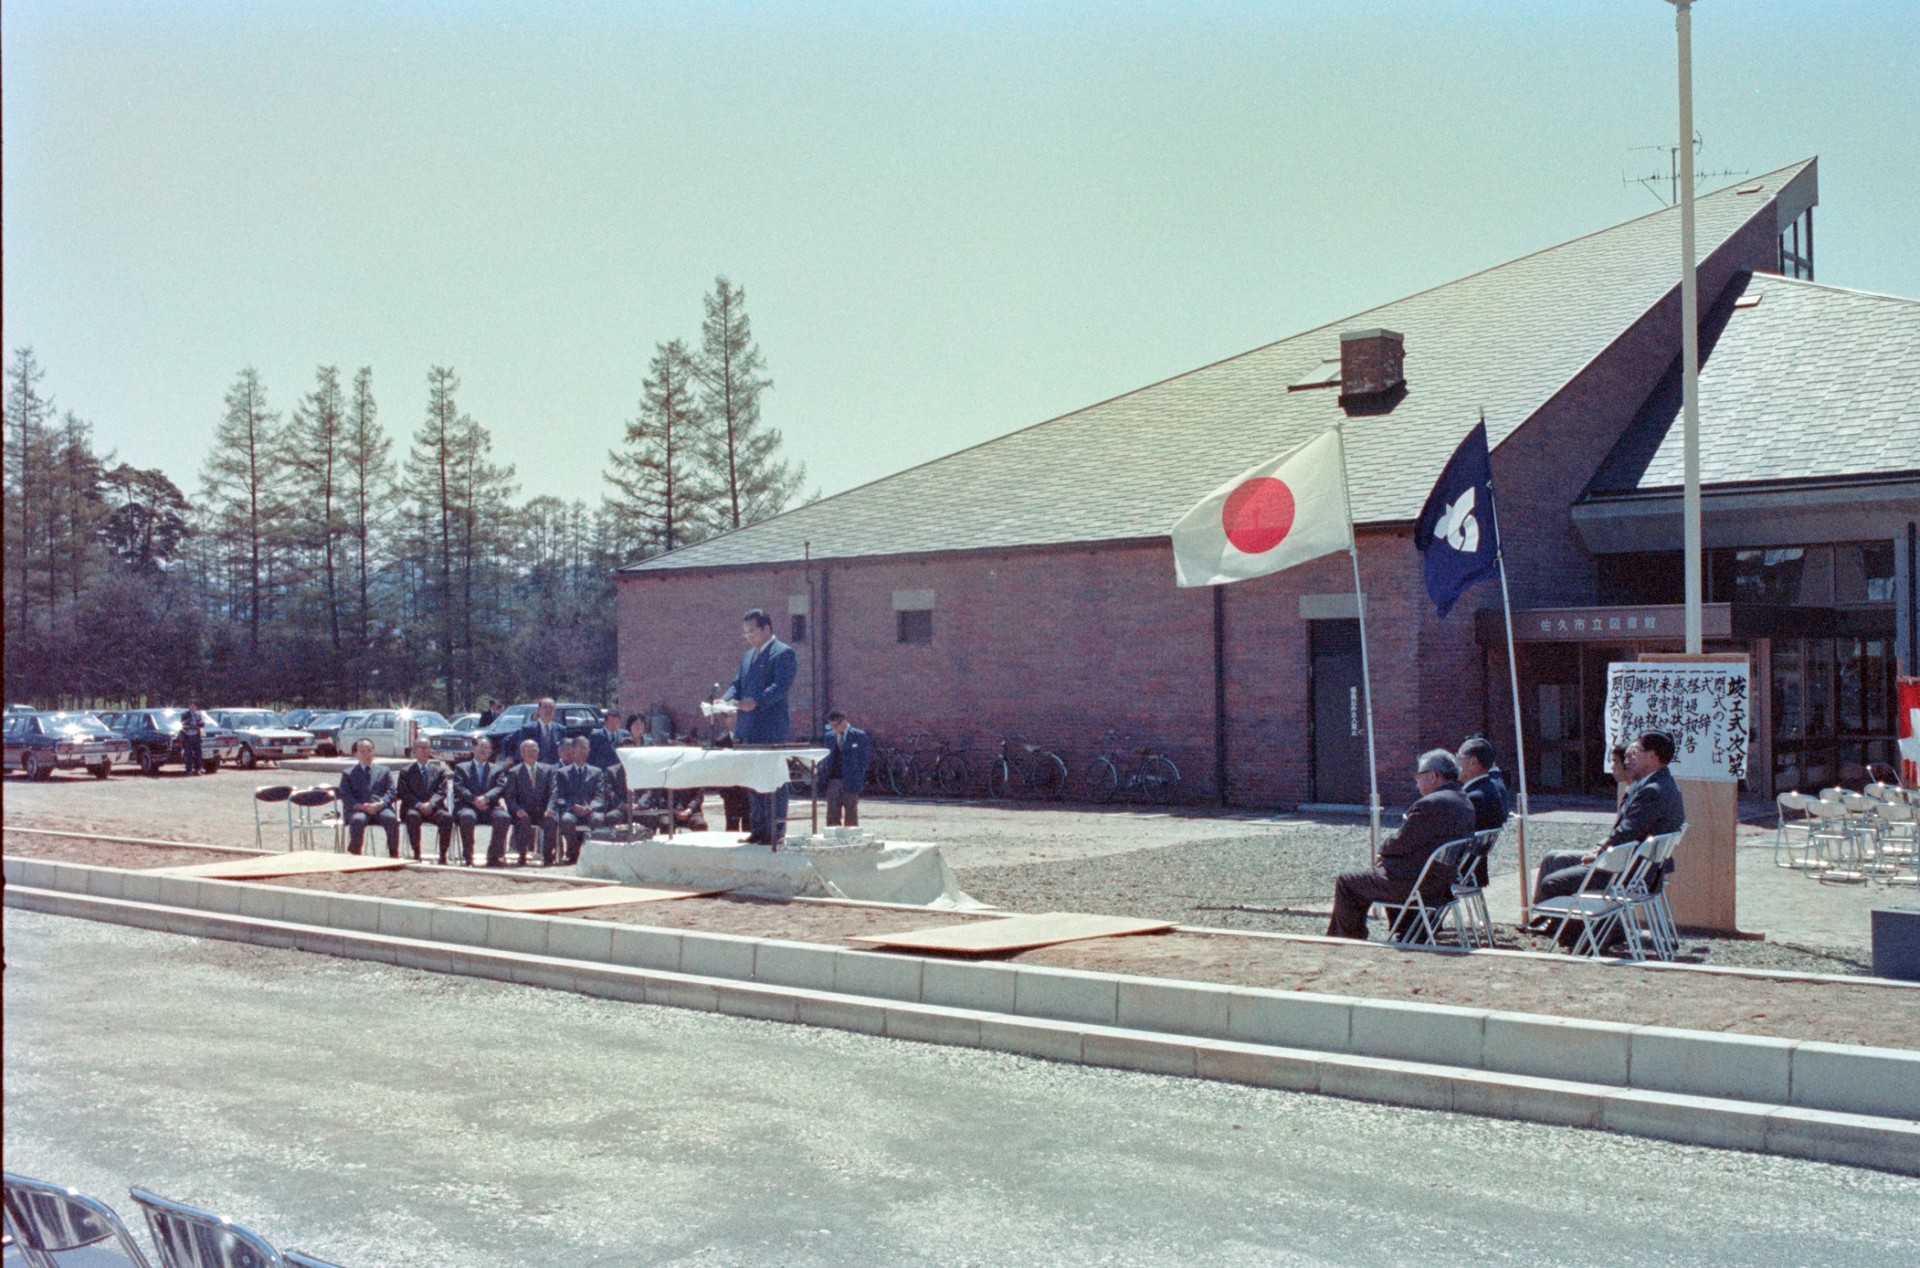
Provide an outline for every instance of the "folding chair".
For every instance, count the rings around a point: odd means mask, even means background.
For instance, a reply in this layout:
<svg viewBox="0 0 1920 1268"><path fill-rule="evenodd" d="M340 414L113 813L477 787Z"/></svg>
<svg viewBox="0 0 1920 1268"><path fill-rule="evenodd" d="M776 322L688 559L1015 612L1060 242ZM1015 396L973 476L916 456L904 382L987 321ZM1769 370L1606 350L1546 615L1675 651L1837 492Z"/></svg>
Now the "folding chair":
<svg viewBox="0 0 1920 1268"><path fill-rule="evenodd" d="M1664 882L1657 882L1655 878L1663 875L1686 830L1684 825L1673 833L1647 838L1642 853L1642 861L1621 890L1630 905L1629 920L1644 919L1649 940L1658 959L1671 961L1677 953L1678 937Z"/></svg>
<svg viewBox="0 0 1920 1268"><path fill-rule="evenodd" d="M1884 804L1878 812L1879 836L1876 846L1876 869L1882 873L1883 882L1890 886L1920 885L1920 811L1903 801L1897 804Z"/></svg>
<svg viewBox="0 0 1920 1268"><path fill-rule="evenodd" d="M287 803L294 791L293 787L288 785L259 786L253 794L253 807L256 838L256 848L264 849L262 833L263 826L262 813L263 806ZM290 805L287 809L289 823L291 823L291 810ZM291 833L289 839L289 849L291 849Z"/></svg>
<svg viewBox="0 0 1920 1268"><path fill-rule="evenodd" d="M1779 867L1804 870L1812 865L1809 839L1812 829L1811 805L1819 798L1797 791L1779 793L1776 799L1777 819L1774 864Z"/></svg>
<svg viewBox="0 0 1920 1268"><path fill-rule="evenodd" d="M1493 946L1493 927L1483 888L1478 879L1479 864L1489 857L1501 834L1501 828L1475 832L1470 848L1464 852L1451 891L1457 905L1456 918L1470 945Z"/></svg>
<svg viewBox="0 0 1920 1268"><path fill-rule="evenodd" d="M1809 870L1817 871L1822 882L1864 884L1869 878L1860 865L1862 860L1855 824L1844 802L1837 797L1828 798L1827 791L1838 793L1843 790L1824 790L1820 799L1809 807L1813 820L1808 839Z"/></svg>
<svg viewBox="0 0 1920 1268"><path fill-rule="evenodd" d="M1437 945L1441 931L1452 918L1455 939L1462 950L1469 949L1467 931L1458 917L1458 900L1451 891L1451 885L1460 872L1462 860L1474 846L1474 838L1468 837L1442 844L1429 854L1407 897L1399 903L1378 903L1389 916L1388 943L1405 946ZM1429 905L1423 893L1430 875L1447 878L1449 887L1446 900L1438 905Z"/></svg>
<svg viewBox="0 0 1920 1268"><path fill-rule="evenodd" d="M337 805L337 789L326 784L292 792L289 798L289 850L296 848L295 841L304 840L306 849L316 849L315 836L324 830L331 833L333 850L337 852L341 849L341 835L344 827L343 818L337 809L328 810Z"/></svg>
<svg viewBox="0 0 1920 1268"><path fill-rule="evenodd" d="M289 1251L283 1252L283 1259L288 1268L341 1268L340 1265L297 1251Z"/></svg>
<svg viewBox="0 0 1920 1268"><path fill-rule="evenodd" d="M1644 959L1637 920L1631 919L1632 905L1628 899L1629 889L1643 868L1647 842L1626 842L1602 851L1583 873L1579 889L1570 895L1545 899L1533 905L1534 915L1559 919L1552 932L1556 939L1570 921L1579 920L1583 927L1571 950L1572 955L1598 956L1616 930L1622 935L1632 959ZM1593 875L1604 870L1612 877L1600 891L1585 888Z"/></svg>
<svg viewBox="0 0 1920 1268"><path fill-rule="evenodd" d="M151 1268L150 1262L114 1211L104 1203L75 1189L9 1173L4 1173L5 1226L20 1262L32 1268L60 1268L65 1252L82 1251L82 1255L69 1257L63 1262L76 1267L82 1259L91 1268L117 1268L122 1265Z"/></svg>
<svg viewBox="0 0 1920 1268"><path fill-rule="evenodd" d="M162 1268L285 1268L284 1256L263 1237L223 1216L166 1199L135 1186L129 1194L142 1208L153 1240L158 1249Z"/></svg>

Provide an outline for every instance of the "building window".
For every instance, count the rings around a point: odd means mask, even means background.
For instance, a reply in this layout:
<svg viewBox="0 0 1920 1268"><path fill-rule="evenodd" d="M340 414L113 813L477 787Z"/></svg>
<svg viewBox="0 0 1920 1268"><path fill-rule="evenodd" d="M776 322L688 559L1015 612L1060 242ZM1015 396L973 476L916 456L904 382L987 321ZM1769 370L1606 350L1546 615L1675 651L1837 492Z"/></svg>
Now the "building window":
<svg viewBox="0 0 1920 1268"><path fill-rule="evenodd" d="M897 611L897 641L901 643L930 644L933 640L933 613L931 609Z"/></svg>
<svg viewBox="0 0 1920 1268"><path fill-rule="evenodd" d="M1813 209L1810 207L1780 233L1780 272L1785 276L1809 280L1814 279Z"/></svg>
<svg viewBox="0 0 1920 1268"><path fill-rule="evenodd" d="M807 637L807 615L803 613L795 613L790 615L790 637L788 641L793 644L800 644L805 642Z"/></svg>

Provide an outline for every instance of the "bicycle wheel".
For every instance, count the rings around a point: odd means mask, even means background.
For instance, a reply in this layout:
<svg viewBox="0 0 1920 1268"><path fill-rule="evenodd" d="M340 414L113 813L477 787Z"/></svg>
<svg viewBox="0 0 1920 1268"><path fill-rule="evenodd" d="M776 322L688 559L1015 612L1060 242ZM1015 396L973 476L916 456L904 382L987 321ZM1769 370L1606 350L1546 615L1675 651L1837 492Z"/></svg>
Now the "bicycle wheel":
<svg viewBox="0 0 1920 1268"><path fill-rule="evenodd" d="M1143 790L1151 802L1164 805L1173 803L1178 797L1181 778L1179 771L1171 760L1161 755L1153 755L1145 759L1139 778Z"/></svg>
<svg viewBox="0 0 1920 1268"><path fill-rule="evenodd" d="M1104 804L1114 801L1120 786L1120 776L1117 768L1110 758L1101 755L1095 762L1089 773L1088 784L1088 796L1091 801Z"/></svg>
<svg viewBox="0 0 1920 1268"><path fill-rule="evenodd" d="M966 789L968 782L968 771L964 760L955 753L941 756L935 766L934 774L941 792L949 796L958 796Z"/></svg>
<svg viewBox="0 0 1920 1268"><path fill-rule="evenodd" d="M911 761L905 753L896 752L889 755L885 768L886 784L894 796L904 796L910 787L911 773Z"/></svg>
<svg viewBox="0 0 1920 1268"><path fill-rule="evenodd" d="M989 769L989 796L996 799L1005 799L1009 794L1011 783L1011 771L1009 763L1004 756L994 759Z"/></svg>
<svg viewBox="0 0 1920 1268"><path fill-rule="evenodd" d="M1065 763L1056 753L1044 752L1039 754L1028 772L1028 785L1035 796L1056 800L1064 797L1069 773Z"/></svg>

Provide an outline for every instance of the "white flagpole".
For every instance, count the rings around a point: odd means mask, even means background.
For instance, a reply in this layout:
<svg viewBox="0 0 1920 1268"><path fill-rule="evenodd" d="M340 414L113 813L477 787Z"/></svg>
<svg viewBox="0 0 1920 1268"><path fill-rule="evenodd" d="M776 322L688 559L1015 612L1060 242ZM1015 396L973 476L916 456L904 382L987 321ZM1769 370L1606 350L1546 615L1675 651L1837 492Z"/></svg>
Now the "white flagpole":
<svg viewBox="0 0 1920 1268"><path fill-rule="evenodd" d="M1496 553L1500 576L1515 732L1515 758L1519 792L1518 852L1522 918L1523 923L1530 921L1531 892L1528 881L1527 834L1529 807L1521 705L1510 596L1504 553L1504 539L1499 530L1497 502L1489 459L1488 487L1492 496L1491 517L1497 546ZM1484 426L1485 418L1482 410L1480 424Z"/></svg>
<svg viewBox="0 0 1920 1268"><path fill-rule="evenodd" d="M1364 596L1360 574L1357 547L1357 534L1354 530L1344 440L1344 424L1336 424L1339 439L1342 474L1343 504L1348 525L1350 558L1354 577L1362 659L1363 695L1366 717L1369 775L1370 819L1370 853L1367 862L1371 863L1379 848L1382 810L1377 778L1377 769Z"/></svg>

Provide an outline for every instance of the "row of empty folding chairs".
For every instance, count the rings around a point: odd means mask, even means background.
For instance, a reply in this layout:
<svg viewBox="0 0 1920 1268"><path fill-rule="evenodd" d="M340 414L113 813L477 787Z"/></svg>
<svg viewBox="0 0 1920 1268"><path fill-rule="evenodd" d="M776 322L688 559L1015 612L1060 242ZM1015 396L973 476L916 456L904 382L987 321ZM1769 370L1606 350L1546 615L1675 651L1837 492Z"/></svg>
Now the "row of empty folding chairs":
<svg viewBox="0 0 1920 1268"><path fill-rule="evenodd" d="M1379 904L1387 914L1390 943L1409 946L1438 946L1449 942L1464 950L1493 945L1492 921L1478 875L1480 863L1490 855L1501 834L1501 829L1491 829L1441 845L1429 855L1408 897L1399 904ZM1437 891L1440 878L1446 878L1447 889L1431 903L1424 897L1431 877Z"/></svg>
<svg viewBox="0 0 1920 1268"><path fill-rule="evenodd" d="M7 1263L32 1268L155 1268L156 1259L151 1260L110 1206L73 1188L8 1173L3 1174ZM262 1236L220 1215L166 1199L138 1187L129 1194L142 1211L156 1249L159 1268L340 1268L332 1263L298 1251L279 1251Z"/></svg>
<svg viewBox="0 0 1920 1268"><path fill-rule="evenodd" d="M253 802L257 848L264 848L264 830L270 826L278 830L277 816L267 807L284 806L289 850L319 848L318 841L324 833L332 849L341 849L343 819L338 807L338 793L334 786L326 785L298 788L288 785L274 785L257 788L254 793Z"/></svg>
<svg viewBox="0 0 1920 1268"><path fill-rule="evenodd" d="M1649 952L1661 960L1673 960L1678 948L1677 931L1661 878L1686 831L1685 824L1677 831L1614 846L1600 852L1587 868L1579 890L1570 895L1540 901L1531 908L1535 916L1555 919L1554 936L1576 921L1581 928L1571 948L1574 955L1599 956L1617 944L1631 960L1644 960ZM1587 889L1590 879L1605 872L1607 879L1598 889Z"/></svg>
<svg viewBox="0 0 1920 1268"><path fill-rule="evenodd" d="M1875 878L1891 886L1920 884L1920 791L1875 782L1859 792L1833 786L1816 794L1795 791L1778 794L1774 861L1777 866L1803 871L1825 882L1863 884Z"/></svg>

